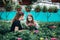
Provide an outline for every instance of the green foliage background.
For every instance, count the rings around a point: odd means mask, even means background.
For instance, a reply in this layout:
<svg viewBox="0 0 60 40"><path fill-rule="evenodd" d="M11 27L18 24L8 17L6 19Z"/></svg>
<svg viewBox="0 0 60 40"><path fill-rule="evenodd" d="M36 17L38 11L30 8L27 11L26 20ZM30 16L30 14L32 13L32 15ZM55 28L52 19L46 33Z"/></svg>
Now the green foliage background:
<svg viewBox="0 0 60 40"><path fill-rule="evenodd" d="M22 38L24 40L40 40L40 38L44 38L44 40L47 36L48 40L50 40L50 38L54 37L60 39L60 23L54 22L49 22L45 23L41 22L38 22L39 26L40 26L38 30L40 31L37 33L36 33L32 30L33 31L26 30L22 32L10 32L11 22L7 22L3 21L5 22L1 21L0 22L0 40L17 40L17 38ZM51 25L55 25L57 27L53 29L48 27ZM26 27L25 25L24 27Z"/></svg>

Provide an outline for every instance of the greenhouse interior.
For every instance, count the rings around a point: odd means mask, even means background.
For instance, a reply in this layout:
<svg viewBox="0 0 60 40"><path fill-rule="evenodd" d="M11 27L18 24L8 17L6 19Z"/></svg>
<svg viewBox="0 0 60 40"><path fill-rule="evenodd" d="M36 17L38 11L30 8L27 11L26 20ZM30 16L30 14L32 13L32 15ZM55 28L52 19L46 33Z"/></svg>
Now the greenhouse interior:
<svg viewBox="0 0 60 40"><path fill-rule="evenodd" d="M0 40L60 40L60 0L0 0Z"/></svg>

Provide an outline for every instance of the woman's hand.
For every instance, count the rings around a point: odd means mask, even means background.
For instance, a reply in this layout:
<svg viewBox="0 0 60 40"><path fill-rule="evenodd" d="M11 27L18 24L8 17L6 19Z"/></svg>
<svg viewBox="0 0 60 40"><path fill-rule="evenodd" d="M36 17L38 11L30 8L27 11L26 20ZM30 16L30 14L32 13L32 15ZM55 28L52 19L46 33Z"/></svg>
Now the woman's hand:
<svg viewBox="0 0 60 40"><path fill-rule="evenodd" d="M29 22L28 26L34 26L34 24L30 23Z"/></svg>
<svg viewBox="0 0 60 40"><path fill-rule="evenodd" d="M19 30L19 32L22 32L27 30Z"/></svg>
<svg viewBox="0 0 60 40"><path fill-rule="evenodd" d="M28 26L36 26L35 22L34 24L32 24L34 23L29 23Z"/></svg>
<svg viewBox="0 0 60 40"><path fill-rule="evenodd" d="M15 30L16 31L20 30L19 29L16 25Z"/></svg>

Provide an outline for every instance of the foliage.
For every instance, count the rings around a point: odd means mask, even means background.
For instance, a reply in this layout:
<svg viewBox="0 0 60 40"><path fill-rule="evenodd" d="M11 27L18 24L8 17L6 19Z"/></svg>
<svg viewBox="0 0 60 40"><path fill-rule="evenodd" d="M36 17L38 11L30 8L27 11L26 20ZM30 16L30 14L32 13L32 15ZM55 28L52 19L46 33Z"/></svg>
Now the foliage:
<svg viewBox="0 0 60 40"><path fill-rule="evenodd" d="M59 38L60 34L60 23L43 23L39 22L39 26L40 26L37 33L35 33L35 30L31 30L31 32L28 28L28 30L25 30L21 32L16 32L18 31L14 32L9 32L11 26L11 22L4 22L0 21L0 39L3 40L17 40L18 38L22 38L24 40L39 40L43 38L44 40L46 37L50 40L50 38L55 37L55 38ZM53 25L57 27L55 28L50 28L50 26L54 26ZM25 27L26 27L26 26L25 25ZM2 35L2 33L3 33L3 34Z"/></svg>
<svg viewBox="0 0 60 40"><path fill-rule="evenodd" d="M12 5L11 0L7 0L9 1L6 1L5 7L4 7L6 11L11 11L13 9Z"/></svg>
<svg viewBox="0 0 60 40"><path fill-rule="evenodd" d="M4 35L9 32L11 24L10 22L4 22L0 21L0 34Z"/></svg>
<svg viewBox="0 0 60 40"><path fill-rule="evenodd" d="M58 10L59 9L55 6L51 6L53 7L49 7L48 11L51 12L52 12L56 13Z"/></svg>
<svg viewBox="0 0 60 40"><path fill-rule="evenodd" d="M5 5L6 12L7 11L11 11L12 9L12 5L10 4L9 4Z"/></svg>
<svg viewBox="0 0 60 40"><path fill-rule="evenodd" d="M20 5L16 5L15 9L21 8L21 6Z"/></svg>
<svg viewBox="0 0 60 40"><path fill-rule="evenodd" d="M58 10L58 8L55 6L53 9L55 14Z"/></svg>
<svg viewBox="0 0 60 40"><path fill-rule="evenodd" d="M37 12L40 12L41 10L41 8L38 4L35 8L36 13Z"/></svg>
<svg viewBox="0 0 60 40"><path fill-rule="evenodd" d="M32 7L31 5L27 5L25 8L26 11L29 12L31 11Z"/></svg>
<svg viewBox="0 0 60 40"><path fill-rule="evenodd" d="M48 11L51 12L53 12L53 8L51 7L49 7Z"/></svg>
<svg viewBox="0 0 60 40"><path fill-rule="evenodd" d="M42 10L43 12L47 12L47 10L48 10L46 6L43 6Z"/></svg>

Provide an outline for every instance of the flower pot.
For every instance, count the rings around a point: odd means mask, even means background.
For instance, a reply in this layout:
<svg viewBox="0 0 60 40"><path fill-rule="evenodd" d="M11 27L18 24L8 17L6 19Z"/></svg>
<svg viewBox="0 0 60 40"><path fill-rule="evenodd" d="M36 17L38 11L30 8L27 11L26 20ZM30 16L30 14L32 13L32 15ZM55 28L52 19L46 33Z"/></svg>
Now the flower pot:
<svg viewBox="0 0 60 40"><path fill-rule="evenodd" d="M25 10L28 12L30 12L32 7L29 5L25 7Z"/></svg>

